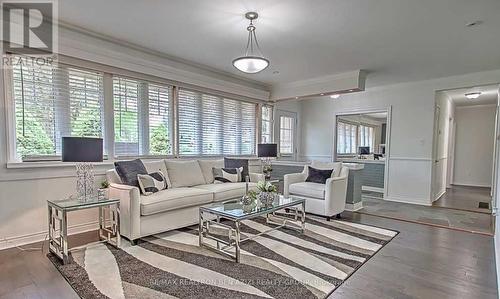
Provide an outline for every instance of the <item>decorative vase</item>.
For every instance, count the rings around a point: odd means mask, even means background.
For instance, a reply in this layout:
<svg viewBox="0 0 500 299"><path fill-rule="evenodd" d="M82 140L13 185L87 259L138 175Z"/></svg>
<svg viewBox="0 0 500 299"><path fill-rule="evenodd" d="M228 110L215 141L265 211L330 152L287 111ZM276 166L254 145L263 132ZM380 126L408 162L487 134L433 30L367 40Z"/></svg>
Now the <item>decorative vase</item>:
<svg viewBox="0 0 500 299"><path fill-rule="evenodd" d="M259 195L259 200L265 205L269 205L273 203L274 199L274 193L270 192L260 192Z"/></svg>

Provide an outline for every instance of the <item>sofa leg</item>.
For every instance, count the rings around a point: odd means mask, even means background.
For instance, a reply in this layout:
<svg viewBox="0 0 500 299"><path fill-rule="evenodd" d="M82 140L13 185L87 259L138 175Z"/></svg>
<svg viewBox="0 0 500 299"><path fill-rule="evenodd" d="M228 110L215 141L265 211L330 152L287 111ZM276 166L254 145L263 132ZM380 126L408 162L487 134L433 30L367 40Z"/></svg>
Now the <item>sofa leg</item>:
<svg viewBox="0 0 500 299"><path fill-rule="evenodd" d="M130 240L131 245L134 246L138 244L138 239L134 239L136 240Z"/></svg>
<svg viewBox="0 0 500 299"><path fill-rule="evenodd" d="M342 217L341 218L341 213L340 213L336 215L336 219L341 219Z"/></svg>
<svg viewBox="0 0 500 299"><path fill-rule="evenodd" d="M331 217L327 216L326 219L328 221L332 220L331 219Z"/></svg>

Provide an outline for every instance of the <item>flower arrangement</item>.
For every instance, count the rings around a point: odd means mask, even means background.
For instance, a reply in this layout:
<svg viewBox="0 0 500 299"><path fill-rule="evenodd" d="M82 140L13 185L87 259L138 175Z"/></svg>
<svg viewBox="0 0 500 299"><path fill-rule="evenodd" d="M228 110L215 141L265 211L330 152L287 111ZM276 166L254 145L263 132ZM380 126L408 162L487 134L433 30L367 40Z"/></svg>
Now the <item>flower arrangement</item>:
<svg viewBox="0 0 500 299"><path fill-rule="evenodd" d="M277 187L269 182L263 181L259 181L257 184L257 189L262 192L275 193L277 192Z"/></svg>

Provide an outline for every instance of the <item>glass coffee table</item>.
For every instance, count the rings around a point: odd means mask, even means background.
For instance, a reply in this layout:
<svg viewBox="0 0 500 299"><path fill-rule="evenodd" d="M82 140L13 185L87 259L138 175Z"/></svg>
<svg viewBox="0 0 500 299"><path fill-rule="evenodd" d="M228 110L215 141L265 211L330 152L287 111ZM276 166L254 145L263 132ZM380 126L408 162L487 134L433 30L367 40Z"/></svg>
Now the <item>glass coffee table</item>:
<svg viewBox="0 0 500 299"><path fill-rule="evenodd" d="M257 200L246 206L238 199L217 203L199 208L199 246L206 248L231 258L238 262L240 261L240 247L241 243L255 238L275 230L283 228L297 230L303 233L305 228L305 199L294 197L285 198L281 195L276 197L272 203L266 205ZM241 221L252 219L258 217L266 217L266 223L276 225L268 230L267 230L246 238L242 238L241 231ZM221 235L214 232L215 229L227 231L227 240L221 238ZM229 225L220 221L224 219L233 223ZM212 244L206 242L205 239L212 240ZM212 245L215 240L216 246Z"/></svg>

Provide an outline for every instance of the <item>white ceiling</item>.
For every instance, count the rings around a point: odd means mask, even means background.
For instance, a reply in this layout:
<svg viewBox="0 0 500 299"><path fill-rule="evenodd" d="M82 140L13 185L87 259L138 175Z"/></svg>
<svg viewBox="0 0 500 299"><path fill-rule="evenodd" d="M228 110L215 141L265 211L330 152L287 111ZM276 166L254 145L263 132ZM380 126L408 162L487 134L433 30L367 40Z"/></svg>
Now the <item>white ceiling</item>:
<svg viewBox="0 0 500 299"><path fill-rule="evenodd" d="M367 86L418 80L500 68L500 0L379 0L375 1L359 0L251 0L215 0L211 1L191 0L151 0L145 1L123 0L59 0L59 17L61 21L173 56L225 72L270 84L285 83L361 69L369 71ZM257 35L263 52L271 61L270 68L258 74L246 76L232 67L231 60L243 54L247 39L246 30L247 22L242 15L248 11L257 11L261 17L256 21ZM484 23L476 27L466 28L465 23L479 19Z"/></svg>
<svg viewBox="0 0 500 299"><path fill-rule="evenodd" d="M498 103L498 93L500 86L498 85L488 85L490 86L485 86L469 88L465 88L446 91L445 92L457 106L485 105L494 104ZM471 92L481 92L481 95L476 99L469 99L464 95Z"/></svg>

